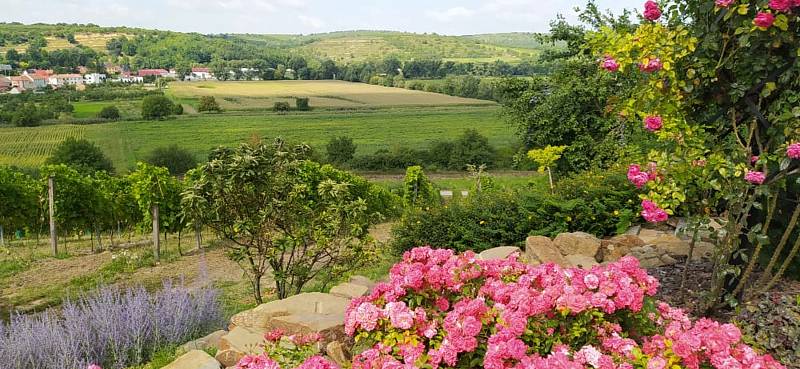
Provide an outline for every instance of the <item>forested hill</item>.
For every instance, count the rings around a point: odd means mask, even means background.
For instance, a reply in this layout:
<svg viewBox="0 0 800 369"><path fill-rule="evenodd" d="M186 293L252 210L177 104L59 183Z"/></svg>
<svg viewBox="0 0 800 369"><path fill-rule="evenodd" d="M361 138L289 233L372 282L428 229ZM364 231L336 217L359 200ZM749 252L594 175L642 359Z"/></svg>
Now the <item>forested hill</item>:
<svg viewBox="0 0 800 369"><path fill-rule="evenodd" d="M352 31L305 35L203 34L152 30L124 27L101 27L96 25L0 23L0 63L23 63L22 67L70 67L74 64L85 65L93 63L108 62L139 68L178 68L182 66L209 65L213 62L232 62L262 60L271 65L282 63L302 68L302 63L291 63L291 58L304 59L306 65L317 67L328 61L340 66L394 58L401 62L420 60L462 64L485 64L496 63L512 65L526 64L526 68L537 63L539 55L554 46L540 44L534 34L522 33L463 36L450 36L381 31Z"/></svg>

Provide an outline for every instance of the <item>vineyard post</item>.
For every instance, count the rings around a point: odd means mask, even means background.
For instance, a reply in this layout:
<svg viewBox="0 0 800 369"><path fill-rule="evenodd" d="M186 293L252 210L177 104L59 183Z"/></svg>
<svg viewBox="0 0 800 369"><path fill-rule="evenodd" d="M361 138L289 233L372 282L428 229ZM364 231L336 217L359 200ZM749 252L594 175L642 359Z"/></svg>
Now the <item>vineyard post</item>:
<svg viewBox="0 0 800 369"><path fill-rule="evenodd" d="M0 247L3 246L5 246L4 235L4 230L2 225L0 225Z"/></svg>
<svg viewBox="0 0 800 369"><path fill-rule="evenodd" d="M159 226L159 206L155 203L152 207L153 228L153 232L152 239L153 237L154 257L155 261L157 264L160 260L160 249Z"/></svg>
<svg viewBox="0 0 800 369"><path fill-rule="evenodd" d="M50 242L51 246L52 253L54 257L58 255L57 242L57 235L55 221L54 196L54 177L49 175L48 180L48 191L49 213Z"/></svg>

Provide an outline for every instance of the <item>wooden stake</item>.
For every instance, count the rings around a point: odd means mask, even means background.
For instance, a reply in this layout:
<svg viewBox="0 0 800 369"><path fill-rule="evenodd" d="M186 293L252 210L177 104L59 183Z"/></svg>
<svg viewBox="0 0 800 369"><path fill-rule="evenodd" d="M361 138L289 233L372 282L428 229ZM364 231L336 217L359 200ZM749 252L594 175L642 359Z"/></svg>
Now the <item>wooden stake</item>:
<svg viewBox="0 0 800 369"><path fill-rule="evenodd" d="M48 179L48 189L49 211L49 217L50 239L52 253L55 258L58 254L56 225L55 222L54 195L54 177L50 176Z"/></svg>
<svg viewBox="0 0 800 369"><path fill-rule="evenodd" d="M159 217L159 208L157 204L152 206L153 230L153 236L154 258L156 263L160 262L160 252Z"/></svg>

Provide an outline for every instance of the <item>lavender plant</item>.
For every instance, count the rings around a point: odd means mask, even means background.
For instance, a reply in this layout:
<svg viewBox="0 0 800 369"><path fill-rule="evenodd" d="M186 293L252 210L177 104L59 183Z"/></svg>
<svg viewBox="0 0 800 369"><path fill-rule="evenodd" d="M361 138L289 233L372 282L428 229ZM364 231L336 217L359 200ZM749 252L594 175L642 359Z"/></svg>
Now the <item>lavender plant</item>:
<svg viewBox="0 0 800 369"><path fill-rule="evenodd" d="M0 366L5 369L83 369L92 364L100 364L103 368L118 369L146 362L160 348L184 343L223 326L224 320L217 290L205 287L192 290L180 284L174 285L170 282L165 282L162 290L151 294L141 287L122 290L108 286L76 301L67 301L59 313L50 311L35 315L13 315L7 323L0 322Z"/></svg>

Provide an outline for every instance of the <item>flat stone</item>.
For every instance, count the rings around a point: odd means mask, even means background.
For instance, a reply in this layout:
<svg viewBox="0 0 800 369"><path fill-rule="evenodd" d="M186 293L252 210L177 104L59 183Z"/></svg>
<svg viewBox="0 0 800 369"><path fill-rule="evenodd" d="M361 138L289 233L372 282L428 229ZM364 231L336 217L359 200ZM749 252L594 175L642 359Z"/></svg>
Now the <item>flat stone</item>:
<svg viewBox="0 0 800 369"><path fill-rule="evenodd" d="M601 244L598 238L590 234L582 232L576 232L572 233L564 233L560 234L553 240L553 244L559 249L562 255L584 255L594 258L597 254Z"/></svg>
<svg viewBox="0 0 800 369"><path fill-rule="evenodd" d="M587 255L576 254L574 255L567 255L565 258L570 265L576 267L587 270L592 268L594 266L599 265L594 257L587 256Z"/></svg>
<svg viewBox="0 0 800 369"><path fill-rule="evenodd" d="M220 363L213 357L212 357L205 352L200 350L191 350L181 356L173 362L162 368L165 369L220 369Z"/></svg>
<svg viewBox="0 0 800 369"><path fill-rule="evenodd" d="M651 242L662 235L667 235L667 233L658 230L650 229L641 229L638 235L639 238L647 244L653 243Z"/></svg>
<svg viewBox="0 0 800 369"><path fill-rule="evenodd" d="M647 245L646 246L631 248L629 255L635 257L641 261L647 259L655 258L658 259L663 253L651 246Z"/></svg>
<svg viewBox="0 0 800 369"><path fill-rule="evenodd" d="M642 268L649 269L659 267L665 264L657 257L653 257L651 258L640 259L640 265Z"/></svg>
<svg viewBox="0 0 800 369"><path fill-rule="evenodd" d="M369 288L366 286L350 283L343 283L338 285L331 288L330 293L331 295L352 299L364 296L368 294Z"/></svg>
<svg viewBox="0 0 800 369"><path fill-rule="evenodd" d="M668 254L664 254L666 255L663 255L659 258L661 262L665 265L673 265L679 262Z"/></svg>
<svg viewBox="0 0 800 369"><path fill-rule="evenodd" d="M221 351L231 350L243 354L256 354L263 351L264 337L266 330L249 328L245 327L237 326L228 333L221 337L218 348Z"/></svg>
<svg viewBox="0 0 800 369"><path fill-rule="evenodd" d="M506 259L511 255L515 253L521 253L520 247L512 246L501 246L485 250L477 255L481 260L502 260Z"/></svg>
<svg viewBox="0 0 800 369"><path fill-rule="evenodd" d="M546 263L553 263L564 266L569 265L558 249L548 237L540 236L529 236L526 240L525 256L529 263L535 264Z"/></svg>
<svg viewBox="0 0 800 369"><path fill-rule="evenodd" d="M368 278L364 276L356 275L349 277L349 283L365 286L369 288L371 290L376 284L375 282Z"/></svg>
<svg viewBox="0 0 800 369"><path fill-rule="evenodd" d="M337 341L331 341L326 347L326 353L328 357L342 368L347 366L350 362L342 344Z"/></svg>
<svg viewBox="0 0 800 369"><path fill-rule="evenodd" d="M344 329L344 320L343 316L333 315L327 315L311 313L300 313L291 315L272 318L271 323L272 329L279 328L288 334L300 334L319 333L322 337L322 343L326 344L332 341L340 340L345 338Z"/></svg>
<svg viewBox="0 0 800 369"><path fill-rule="evenodd" d="M285 299L270 302L260 305L253 309L236 314L231 319L231 330L237 326L264 329L270 328L270 321L276 317L300 313L306 313L329 314L338 316L344 321L344 312L350 303L350 299L325 293L314 292L295 295Z"/></svg>
<svg viewBox="0 0 800 369"><path fill-rule="evenodd" d="M211 348L217 348L222 337L229 332L222 330L218 330L206 336L186 343L178 348L176 351L179 354L188 352L194 350L205 350Z"/></svg>
<svg viewBox="0 0 800 369"><path fill-rule="evenodd" d="M610 239L601 241L601 246L596 259L601 262L612 262L618 260L630 252L632 248L644 246L645 244L638 236L625 234L613 237Z"/></svg>
<svg viewBox="0 0 800 369"><path fill-rule="evenodd" d="M222 366L226 368L230 368L234 366L238 363L241 358L245 356L244 353L239 352L234 350L219 350L215 356L216 361L223 365Z"/></svg>

